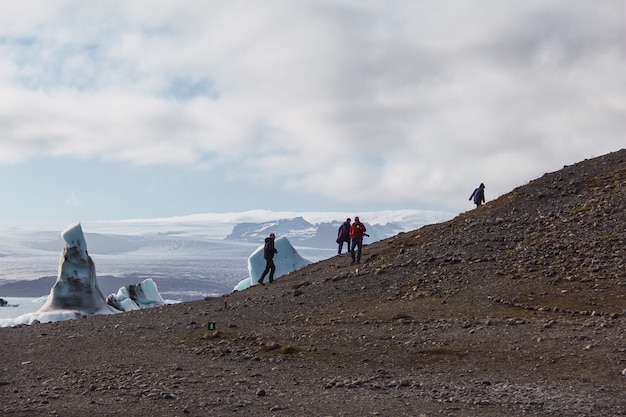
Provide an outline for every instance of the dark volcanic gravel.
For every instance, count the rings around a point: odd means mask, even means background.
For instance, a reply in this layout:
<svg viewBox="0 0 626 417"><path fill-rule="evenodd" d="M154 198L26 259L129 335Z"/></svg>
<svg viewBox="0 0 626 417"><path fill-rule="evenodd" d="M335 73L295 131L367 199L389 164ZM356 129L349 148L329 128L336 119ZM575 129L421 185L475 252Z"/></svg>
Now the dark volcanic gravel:
<svg viewBox="0 0 626 417"><path fill-rule="evenodd" d="M322 261L266 285L229 295L226 305L221 298L72 321L0 329L0 415L7 416L352 416L626 416L626 276L626 149L549 173L479 208L467 212L446 223L432 225L364 247L363 263L353 267L347 254ZM207 323L216 322L216 330L208 330Z"/></svg>

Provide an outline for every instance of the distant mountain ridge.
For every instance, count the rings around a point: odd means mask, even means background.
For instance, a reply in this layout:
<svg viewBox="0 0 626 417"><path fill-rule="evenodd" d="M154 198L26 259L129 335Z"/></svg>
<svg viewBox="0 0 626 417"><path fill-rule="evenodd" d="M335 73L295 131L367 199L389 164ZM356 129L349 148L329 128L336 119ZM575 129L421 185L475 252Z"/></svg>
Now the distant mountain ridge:
<svg viewBox="0 0 626 417"><path fill-rule="evenodd" d="M240 223L234 226L232 233L226 236L225 240L252 242L260 242L272 232L279 236L287 237L292 244L303 246L324 248L334 245L339 227L345 220L333 222L322 222L314 224L309 222L301 216L293 218L255 223L251 222ZM366 243L370 243L388 238L405 230L399 223L373 224L365 223L369 237L365 238Z"/></svg>

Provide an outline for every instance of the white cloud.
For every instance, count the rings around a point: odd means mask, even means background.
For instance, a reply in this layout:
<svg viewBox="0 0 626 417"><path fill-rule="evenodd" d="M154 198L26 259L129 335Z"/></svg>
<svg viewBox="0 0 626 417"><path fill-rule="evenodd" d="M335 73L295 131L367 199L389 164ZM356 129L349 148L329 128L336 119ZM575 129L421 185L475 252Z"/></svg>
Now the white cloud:
<svg viewBox="0 0 626 417"><path fill-rule="evenodd" d="M488 1L478 3L421 1L308 1L153 2L137 0L101 3L32 1L0 5L0 164L49 155L124 161L137 165L166 164L212 169L224 176L250 176L253 183L262 171L288 189L358 203L381 201L459 207L476 183L485 182L492 198L548 170L623 147L626 109L626 30L618 12L623 4L612 0L590 2Z"/></svg>

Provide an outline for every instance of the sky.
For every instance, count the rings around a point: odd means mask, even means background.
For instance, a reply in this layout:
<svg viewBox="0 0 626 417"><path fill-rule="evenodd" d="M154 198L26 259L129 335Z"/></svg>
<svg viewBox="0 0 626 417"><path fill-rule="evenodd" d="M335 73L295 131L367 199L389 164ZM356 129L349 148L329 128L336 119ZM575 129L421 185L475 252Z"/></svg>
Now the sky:
<svg viewBox="0 0 626 417"><path fill-rule="evenodd" d="M0 4L0 224L140 219L250 210L359 212L380 210L415 209L461 212L474 207L467 198L479 183L485 183L487 201L566 165L622 149L626 139L626 0L475 0L329 0L187 1L131 0L115 1L25 0Z"/></svg>

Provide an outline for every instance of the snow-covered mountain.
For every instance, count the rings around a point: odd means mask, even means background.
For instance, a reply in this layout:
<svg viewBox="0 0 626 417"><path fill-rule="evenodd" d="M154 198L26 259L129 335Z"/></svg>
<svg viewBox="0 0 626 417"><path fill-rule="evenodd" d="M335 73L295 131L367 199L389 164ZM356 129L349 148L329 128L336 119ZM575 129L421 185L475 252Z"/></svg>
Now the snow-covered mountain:
<svg viewBox="0 0 626 417"><path fill-rule="evenodd" d="M327 212L280 212L255 210L246 212L220 213L204 213L177 217L110 221L82 222L82 227L89 242L89 254L94 255L107 255L98 257L99 270L112 276L158 268L163 269L163 263L193 268L197 260L206 260L208 254L214 259L222 260L245 259L263 240L271 232L288 238L295 247L329 250L336 248L335 243L338 227L348 217L355 218L349 213ZM23 225L0 225L0 281L15 281L55 275L63 243L59 233L68 226L64 224L27 224ZM420 210L385 211L357 213L368 229L369 236L365 240L366 244L395 235L400 232L418 229L422 226L447 220L453 217L454 213ZM120 266L127 263L132 268L131 272Z"/></svg>
<svg viewBox="0 0 626 417"><path fill-rule="evenodd" d="M150 277L158 284L159 292L170 299L186 299L227 292L248 275L247 259L262 243L270 232L276 233L277 237L286 237L304 258L314 262L336 254L336 239L338 226L351 214L320 212L295 213L290 212L251 211L236 213L209 213L167 218L88 222L82 223L90 254L94 260L102 289L115 291L123 285L136 284ZM0 226L0 296L40 296L48 293L57 273L63 242L60 234L68 225L28 225ZM453 217L452 213L414 210L357 213L368 229L369 237L364 238L366 244L395 235L400 232L414 230L424 225L436 223Z"/></svg>
<svg viewBox="0 0 626 417"><path fill-rule="evenodd" d="M318 242L327 242L328 236L335 234L339 225L349 217L359 216L362 222L372 231L371 238L381 239L402 231L414 230L428 224L438 223L453 218L457 213L428 210L408 210L388 210L358 213L324 212L289 212L260 210L226 213L204 213L185 216L150 219L139 219L92 222L83 222L83 228L86 233L97 233L105 235L142 236L148 235L193 237L200 240L207 239L219 239L249 241L261 237L265 238L270 228L275 233L305 241L321 233L322 237ZM330 242L335 241L334 236Z"/></svg>
<svg viewBox="0 0 626 417"><path fill-rule="evenodd" d="M262 242L272 232L281 237L287 237L292 244L300 246L326 248L334 246L338 230L343 221L324 222L312 224L301 216L289 219L282 219L257 223L251 222L240 223L234 226L232 233L227 236L225 240L230 240L250 242ZM364 238L366 243L370 243L390 237L407 230L397 223L373 224L365 223L369 237Z"/></svg>

